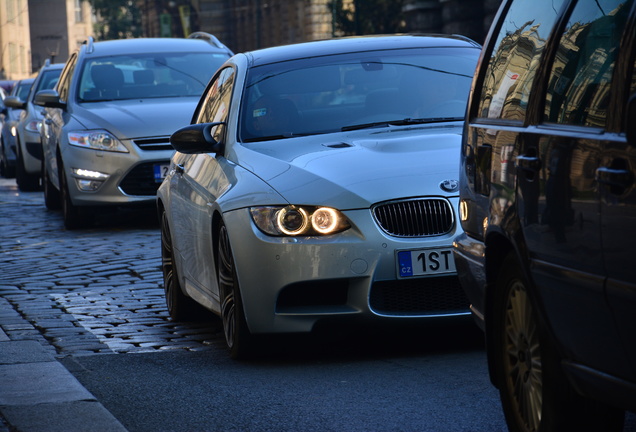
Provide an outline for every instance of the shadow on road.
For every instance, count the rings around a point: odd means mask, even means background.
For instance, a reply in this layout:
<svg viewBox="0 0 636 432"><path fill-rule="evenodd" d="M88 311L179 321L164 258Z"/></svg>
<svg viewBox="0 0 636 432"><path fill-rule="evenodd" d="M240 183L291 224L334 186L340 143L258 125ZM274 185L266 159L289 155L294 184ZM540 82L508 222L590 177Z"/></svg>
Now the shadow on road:
<svg viewBox="0 0 636 432"><path fill-rule="evenodd" d="M380 324L334 324L320 325L310 334L269 335L258 338L255 353L248 361L258 363L302 363L308 360L331 362L345 362L354 360L428 356L443 353L447 354L474 351L483 351L484 345L483 334L472 321L470 317L455 322L451 322L412 325L384 323ZM216 341L220 350L225 349L224 340L221 338Z"/></svg>

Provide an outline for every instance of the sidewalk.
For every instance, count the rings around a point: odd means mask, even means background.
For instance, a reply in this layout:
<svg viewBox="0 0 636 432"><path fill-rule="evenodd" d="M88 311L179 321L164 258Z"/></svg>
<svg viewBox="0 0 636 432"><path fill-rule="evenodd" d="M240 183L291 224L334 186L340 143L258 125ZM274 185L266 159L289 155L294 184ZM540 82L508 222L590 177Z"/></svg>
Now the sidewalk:
<svg viewBox="0 0 636 432"><path fill-rule="evenodd" d="M28 328L32 325L20 316L6 299L0 297L0 432L10 431L15 432L85 432L110 432L127 431L120 422L89 392L80 383L42 344L35 340L11 340L4 329Z"/></svg>

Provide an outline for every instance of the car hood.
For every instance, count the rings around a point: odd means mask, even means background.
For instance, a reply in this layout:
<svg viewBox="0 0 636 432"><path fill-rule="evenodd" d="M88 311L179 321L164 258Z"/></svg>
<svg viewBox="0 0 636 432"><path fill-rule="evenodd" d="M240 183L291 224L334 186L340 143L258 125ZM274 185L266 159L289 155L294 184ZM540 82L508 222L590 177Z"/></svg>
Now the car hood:
<svg viewBox="0 0 636 432"><path fill-rule="evenodd" d="M104 129L110 132L120 139L131 139L147 137L169 136L178 129L189 124L199 98L195 97L144 99L85 103L76 106L73 115L86 129Z"/></svg>
<svg viewBox="0 0 636 432"><path fill-rule="evenodd" d="M459 156L462 128L461 121L451 124L393 128L385 128L380 131L334 134L246 144L237 147L236 157L239 164L266 182L292 204L322 205L331 206L342 210L368 207L377 202L396 199L423 196L457 196L456 182L459 172ZM446 191L440 186L449 180L456 186L454 190Z"/></svg>

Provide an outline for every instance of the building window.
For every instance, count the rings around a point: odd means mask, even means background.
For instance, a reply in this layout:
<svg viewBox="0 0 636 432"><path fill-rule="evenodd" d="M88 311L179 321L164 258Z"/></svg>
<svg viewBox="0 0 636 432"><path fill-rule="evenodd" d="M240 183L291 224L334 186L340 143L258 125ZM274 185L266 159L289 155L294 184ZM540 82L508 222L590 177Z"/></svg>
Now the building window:
<svg viewBox="0 0 636 432"><path fill-rule="evenodd" d="M7 20L8 22L12 22L16 17L16 9L15 0L7 0L6 7L7 16Z"/></svg>
<svg viewBox="0 0 636 432"><path fill-rule="evenodd" d="M14 73L18 72L19 68L18 64L19 60L16 44L10 42L8 43L9 55L9 71L10 73Z"/></svg>
<svg viewBox="0 0 636 432"><path fill-rule="evenodd" d="M82 0L75 0L75 21L79 23L79 22L83 22L82 5Z"/></svg>
<svg viewBox="0 0 636 432"><path fill-rule="evenodd" d="M20 46L20 72L23 74L27 74L28 72L27 60L26 51L24 46Z"/></svg>

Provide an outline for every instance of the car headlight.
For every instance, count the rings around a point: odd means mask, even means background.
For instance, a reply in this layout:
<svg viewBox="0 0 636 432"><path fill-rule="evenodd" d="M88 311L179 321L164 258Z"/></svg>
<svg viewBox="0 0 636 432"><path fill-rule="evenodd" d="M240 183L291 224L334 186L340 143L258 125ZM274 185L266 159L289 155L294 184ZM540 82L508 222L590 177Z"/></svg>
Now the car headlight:
<svg viewBox="0 0 636 432"><path fill-rule="evenodd" d="M100 130L91 131L69 132L68 135L69 144L74 146L106 151L128 153L128 149L114 136L110 132Z"/></svg>
<svg viewBox="0 0 636 432"><path fill-rule="evenodd" d="M262 207L256 207L250 208L252 218L259 229L267 234L275 236L307 236L326 235L338 233L351 227L346 217L339 211L332 208L325 207L297 206L283 206Z"/></svg>

